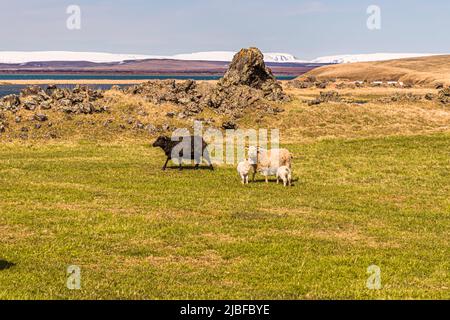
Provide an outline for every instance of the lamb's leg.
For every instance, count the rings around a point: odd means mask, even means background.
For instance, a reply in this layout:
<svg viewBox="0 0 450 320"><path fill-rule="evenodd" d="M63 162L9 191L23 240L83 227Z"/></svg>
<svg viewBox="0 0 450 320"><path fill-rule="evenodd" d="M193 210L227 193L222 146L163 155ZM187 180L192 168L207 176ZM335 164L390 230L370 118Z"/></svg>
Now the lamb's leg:
<svg viewBox="0 0 450 320"><path fill-rule="evenodd" d="M277 181L276 183L279 184L279 178L280 178L278 174L276 175Z"/></svg>
<svg viewBox="0 0 450 320"><path fill-rule="evenodd" d="M166 170L168 162L170 161L170 157L168 157L162 169L164 172Z"/></svg>
<svg viewBox="0 0 450 320"><path fill-rule="evenodd" d="M214 169L212 162L210 158L209 153L206 149L204 152L204 153L203 157L209 166L211 170L215 170Z"/></svg>
<svg viewBox="0 0 450 320"><path fill-rule="evenodd" d="M268 179L268 175L265 175L265 181L268 185L269 182Z"/></svg>
<svg viewBox="0 0 450 320"><path fill-rule="evenodd" d="M182 171L183 167L182 169L182 158L177 159L179 160L179 171Z"/></svg>

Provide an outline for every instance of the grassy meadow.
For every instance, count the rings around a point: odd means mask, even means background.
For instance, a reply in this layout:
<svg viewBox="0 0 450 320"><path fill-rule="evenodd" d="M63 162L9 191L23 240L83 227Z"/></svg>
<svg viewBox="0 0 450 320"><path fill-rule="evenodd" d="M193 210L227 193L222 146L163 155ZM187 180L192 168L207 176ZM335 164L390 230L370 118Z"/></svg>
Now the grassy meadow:
<svg viewBox="0 0 450 320"><path fill-rule="evenodd" d="M99 142L88 140L28 143L15 142L0 144L0 282L0 299L334 299L450 299L450 133L443 133L355 138L325 138L284 144L296 155L294 167L294 187L285 188L272 182L267 186L260 176L257 183L242 187L233 166L223 166L212 172L208 170L160 171L165 159L162 152L139 140L126 142ZM81 290L68 290L66 269L70 264L81 267ZM370 264L381 267L382 290L369 290L366 286Z"/></svg>

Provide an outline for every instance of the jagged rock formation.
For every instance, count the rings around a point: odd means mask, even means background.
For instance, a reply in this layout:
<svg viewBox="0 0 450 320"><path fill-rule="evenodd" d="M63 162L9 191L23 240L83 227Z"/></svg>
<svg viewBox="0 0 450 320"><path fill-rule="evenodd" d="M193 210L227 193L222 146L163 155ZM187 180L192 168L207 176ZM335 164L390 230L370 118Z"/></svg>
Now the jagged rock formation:
<svg viewBox="0 0 450 320"><path fill-rule="evenodd" d="M267 68L264 61L264 57L260 50L256 48L250 48L248 49L243 49L235 55L225 75L218 83L218 87L225 88L230 88L238 86L245 86L262 91L265 98L272 101L277 101L284 100L287 98L284 94L281 85L279 84L269 68Z"/></svg>
<svg viewBox="0 0 450 320"><path fill-rule="evenodd" d="M177 82L172 80L158 81L151 81L126 89L125 93L144 95L146 99L156 104L169 103L179 104L185 106L182 116L189 116L199 113L205 108L210 108L221 114L229 114L238 118L243 111L250 108L264 112L275 113L282 111L281 107L272 107L269 102L286 102L290 100L288 96L284 94L282 87L276 80L271 71L265 65L262 53L256 48L243 49L236 54L224 77L215 86L205 83L200 83L190 80L182 82Z"/></svg>

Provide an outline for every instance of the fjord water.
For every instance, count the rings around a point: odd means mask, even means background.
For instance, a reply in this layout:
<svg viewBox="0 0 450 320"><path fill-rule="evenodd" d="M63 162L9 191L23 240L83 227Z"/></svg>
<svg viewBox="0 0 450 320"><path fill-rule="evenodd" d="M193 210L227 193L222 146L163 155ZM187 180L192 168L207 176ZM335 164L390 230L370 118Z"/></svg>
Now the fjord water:
<svg viewBox="0 0 450 320"><path fill-rule="evenodd" d="M17 80L78 80L111 80L115 82L122 80L125 82L124 84L117 83L111 84L89 84L88 86L97 89L101 89L105 90L110 89L114 84L123 87L131 85L126 83L126 80L140 80L144 81L149 80L165 80L169 79L182 80L192 79L193 80L217 80L221 78L221 76L211 76L203 75L199 76L181 75L127 75L123 74L119 75L115 74L94 74L90 75L72 74L0 74L0 97L11 94L17 94L28 85L7 84L8 81ZM277 80L291 80L295 78L294 76L278 76ZM62 84L57 87L73 88L76 85L70 84ZM45 85L41 85L42 87L46 87Z"/></svg>

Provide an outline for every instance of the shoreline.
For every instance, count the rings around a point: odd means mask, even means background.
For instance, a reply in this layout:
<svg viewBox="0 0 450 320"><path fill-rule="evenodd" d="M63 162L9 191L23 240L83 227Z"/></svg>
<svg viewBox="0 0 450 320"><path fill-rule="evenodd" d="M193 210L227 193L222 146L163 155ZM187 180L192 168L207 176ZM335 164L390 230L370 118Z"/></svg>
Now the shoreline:
<svg viewBox="0 0 450 320"><path fill-rule="evenodd" d="M68 79L47 79L49 80L39 79L15 80L0 81L0 86L23 85L87 85L131 85L143 83L149 81L154 81L159 79L150 79L113 79L115 80L107 79L76 79L72 80ZM216 82L219 80L194 80L200 82ZM187 79L173 79L179 81L189 80ZM277 80L283 82L290 81L288 80ZM168 80L172 78L166 79Z"/></svg>
<svg viewBox="0 0 450 320"><path fill-rule="evenodd" d="M0 82L0 86L17 85L58 85L56 84L65 85L77 84L84 85L95 84L106 85L133 84L137 84L156 79L120 79L122 80L114 79L72 79L74 80L66 79L46 79L48 80L40 79L28 79L26 80L8 80Z"/></svg>

